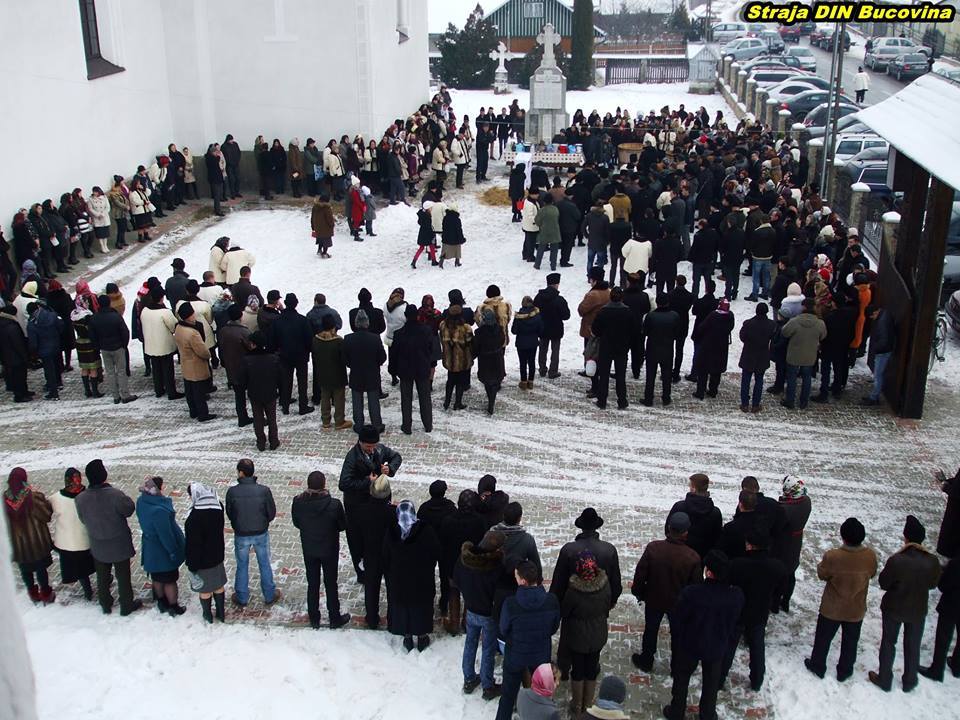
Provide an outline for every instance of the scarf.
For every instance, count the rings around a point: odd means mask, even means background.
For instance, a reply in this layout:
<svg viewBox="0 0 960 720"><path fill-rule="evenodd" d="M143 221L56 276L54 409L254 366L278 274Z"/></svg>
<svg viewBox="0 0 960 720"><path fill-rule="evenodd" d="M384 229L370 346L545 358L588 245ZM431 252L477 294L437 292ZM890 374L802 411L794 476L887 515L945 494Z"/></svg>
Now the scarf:
<svg viewBox="0 0 960 720"><path fill-rule="evenodd" d="M543 663L536 668L531 678L531 688L536 695L543 697L552 697L555 691L556 685L551 663Z"/></svg>
<svg viewBox="0 0 960 720"><path fill-rule="evenodd" d="M414 525L417 523L416 510L415 504L410 500L403 500L397 508L397 516L398 522L401 532L401 539L405 541L410 534Z"/></svg>
<svg viewBox="0 0 960 720"><path fill-rule="evenodd" d="M392 312L397 307L402 304L405 304L404 295L403 291L398 288L393 291L388 299L386 305L388 312Z"/></svg>
<svg viewBox="0 0 960 720"><path fill-rule="evenodd" d="M803 480L794 478L788 475L783 478L783 481L781 497L785 499L797 500L807 495L807 491Z"/></svg>
<svg viewBox="0 0 960 720"><path fill-rule="evenodd" d="M145 281L142 286L138 289L137 294L137 298L145 298L149 294L150 290L148 285Z"/></svg>
<svg viewBox="0 0 960 720"><path fill-rule="evenodd" d="M79 280L76 284L76 293L78 297L82 296L86 298L88 303L87 307L94 312L99 312L99 303L96 296L92 292L86 280Z"/></svg>
<svg viewBox="0 0 960 720"><path fill-rule="evenodd" d="M78 294L75 301L75 307L70 316L71 321L75 322L82 321L83 319L92 315L92 313L89 308L89 301L87 295Z"/></svg>
<svg viewBox="0 0 960 720"><path fill-rule="evenodd" d="M67 468L64 481L64 488L59 492L65 497L74 498L86 489L83 484L82 476L77 468Z"/></svg>
<svg viewBox="0 0 960 720"><path fill-rule="evenodd" d="M189 489L191 500L191 506L187 513L187 517L195 510L221 510L221 505L215 491L201 483L197 482L193 482L189 484Z"/></svg>
<svg viewBox="0 0 960 720"><path fill-rule="evenodd" d="M585 551L578 556L575 566L575 573L583 580L589 582L593 580L597 575L599 568L596 560L592 553Z"/></svg>
<svg viewBox="0 0 960 720"><path fill-rule="evenodd" d="M10 471L8 479L8 488L4 493L4 501L7 514L11 519L24 515L32 506L32 489L28 483L26 470L20 467L16 467Z"/></svg>
<svg viewBox="0 0 960 720"><path fill-rule="evenodd" d="M139 490L142 493L154 496L158 496L161 494L159 489L152 478L147 478L144 482L140 487Z"/></svg>

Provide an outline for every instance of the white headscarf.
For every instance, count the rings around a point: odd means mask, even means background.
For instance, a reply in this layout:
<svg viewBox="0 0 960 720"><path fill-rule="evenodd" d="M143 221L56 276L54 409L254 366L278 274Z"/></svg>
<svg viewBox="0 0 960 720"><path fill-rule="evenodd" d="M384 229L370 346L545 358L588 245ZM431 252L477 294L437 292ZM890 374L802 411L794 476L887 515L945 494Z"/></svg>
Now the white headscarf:
<svg viewBox="0 0 960 720"><path fill-rule="evenodd" d="M192 482L189 487L191 500L191 506L187 516L195 510L221 510L222 508L215 491L198 482Z"/></svg>

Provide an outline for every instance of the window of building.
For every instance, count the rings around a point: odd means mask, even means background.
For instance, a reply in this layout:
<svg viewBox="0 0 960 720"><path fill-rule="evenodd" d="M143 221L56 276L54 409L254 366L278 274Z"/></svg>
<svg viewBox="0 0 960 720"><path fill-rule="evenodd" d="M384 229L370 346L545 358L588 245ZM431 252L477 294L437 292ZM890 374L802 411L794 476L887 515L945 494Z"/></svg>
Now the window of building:
<svg viewBox="0 0 960 720"><path fill-rule="evenodd" d="M544 2L535 2L527 1L523 3L523 19L538 19L544 17Z"/></svg>
<svg viewBox="0 0 960 720"><path fill-rule="evenodd" d="M123 71L123 68L105 59L101 53L100 36L98 28L95 0L79 0L79 6L88 80L95 79Z"/></svg>

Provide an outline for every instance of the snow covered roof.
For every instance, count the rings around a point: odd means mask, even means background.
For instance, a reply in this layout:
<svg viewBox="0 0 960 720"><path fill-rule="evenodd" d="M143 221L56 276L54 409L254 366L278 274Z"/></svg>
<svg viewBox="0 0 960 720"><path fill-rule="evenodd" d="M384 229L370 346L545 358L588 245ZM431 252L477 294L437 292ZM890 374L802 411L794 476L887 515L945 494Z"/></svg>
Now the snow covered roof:
<svg viewBox="0 0 960 720"><path fill-rule="evenodd" d="M885 139L900 152L908 156L935 176L956 189L960 189L960 137L956 132L956 120L960 115L960 85L935 74L925 74L891 97L858 113L858 118Z"/></svg>

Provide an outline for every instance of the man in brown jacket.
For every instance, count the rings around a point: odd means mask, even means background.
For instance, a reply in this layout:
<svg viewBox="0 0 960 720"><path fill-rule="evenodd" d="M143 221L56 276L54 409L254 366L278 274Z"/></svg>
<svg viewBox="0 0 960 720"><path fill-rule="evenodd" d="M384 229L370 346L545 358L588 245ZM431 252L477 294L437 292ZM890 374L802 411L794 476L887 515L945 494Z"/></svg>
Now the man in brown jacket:
<svg viewBox="0 0 960 720"><path fill-rule="evenodd" d="M876 554L870 547L863 545L865 534L864 526L855 518L850 517L840 526L840 533L843 543L841 547L827 551L818 565L818 577L826 582L822 597L811 657L804 660L805 668L822 679L826 672L826 663L831 644L838 630L842 631L840 655L836 669L838 681L843 682L851 676L856 659L862 623L866 610L866 599L870 581L877 573L878 563Z"/></svg>
<svg viewBox="0 0 960 720"><path fill-rule="evenodd" d="M202 423L211 420L218 416L209 413L206 395L211 374L209 366L210 353L205 344L202 331L195 317L195 312L191 303L183 303L178 311L180 319L173 334L179 352L186 399L190 413L190 417Z"/></svg>
<svg viewBox="0 0 960 720"><path fill-rule="evenodd" d="M897 640L903 624L904 671L901 679L904 692L911 692L918 683L919 654L928 606L929 591L937 586L941 573L941 567L937 558L921 545L925 538L925 529L916 517L908 514L903 532L904 547L889 558L879 576L879 586L885 592L881 602L882 630L878 672L871 671L867 674L871 683L888 692L892 689L893 662L895 658Z"/></svg>
<svg viewBox="0 0 960 720"><path fill-rule="evenodd" d="M641 653L634 653L631 658L634 665L647 673L652 669L657 646L657 637L664 614L670 624L672 612L682 589L701 580L702 576L700 556L685 543L692 522L686 512L675 512L667 519L667 539L652 542L647 545L636 567L632 588L632 592L639 602L645 603L644 616L645 625ZM671 647L675 638L671 629ZM673 652L671 652L671 666L673 661Z"/></svg>

